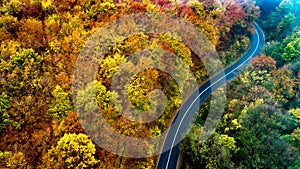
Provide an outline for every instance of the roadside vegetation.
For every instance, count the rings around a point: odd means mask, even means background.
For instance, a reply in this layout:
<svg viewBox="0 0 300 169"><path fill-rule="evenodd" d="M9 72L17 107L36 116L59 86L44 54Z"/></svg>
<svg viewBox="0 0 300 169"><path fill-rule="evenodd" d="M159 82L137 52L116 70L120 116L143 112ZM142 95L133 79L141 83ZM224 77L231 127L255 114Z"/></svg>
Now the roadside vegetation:
<svg viewBox="0 0 300 169"><path fill-rule="evenodd" d="M253 21L258 20L266 34L268 44L263 55L252 60L251 65L245 72L228 85L228 105L216 133L208 140L202 143L197 140L205 115L208 104L202 106L196 121L182 147L182 168L197 168L201 167L212 168L277 168L275 166L295 168L300 167L299 150L300 131L299 94L299 71L300 35L296 22L299 17L299 3L289 2L275 3L270 13L262 9L265 5L263 0L255 2L246 0L236 1L226 0L221 2L208 0L179 3L172 0L20 0L1 0L0 5L0 151L0 168L33 168L50 169L73 168L146 168L155 168L157 156L137 159L119 156L102 149L85 133L78 119L78 112L74 112L72 82L76 60L83 46L98 29L116 19L127 15L146 12L166 13L183 18L192 23L204 33L212 43L225 66L230 65L246 51L250 43ZM174 36L168 33L160 35L140 34L126 38L111 49L100 64L95 83L84 85L94 85L99 108L112 127L122 134L135 137L149 137L158 135L167 129L176 111L181 105L180 91L170 76L156 69L146 69L132 79L133 83L128 87L131 101L139 110L147 110L150 104L145 97L151 90L160 89L167 95L168 103L164 113L159 119L147 124L140 124L123 118L113 104L113 99L119 97L110 88L112 77L121 62L135 52L148 48L159 48L175 54L185 61L196 78L199 85L208 78L204 65L190 48ZM179 70L177 76L183 76ZM85 99L84 91L81 99Z"/></svg>
<svg viewBox="0 0 300 169"><path fill-rule="evenodd" d="M182 147L181 168L257 168L284 168L295 169L300 167L300 137L299 133L300 121L299 122L300 102L299 96L300 90L300 71L300 65L299 61L300 57L299 32L299 17L300 1L279 1L257 0L256 3L260 8L260 16L257 21L263 29L266 37L266 45L264 50L261 55L251 60L250 65L243 73L233 80L227 86L227 96L228 102L222 119L215 133L206 141L200 141L198 134L202 132L201 127L207 113L207 107L209 107L209 100L203 105L201 111L198 113L196 122L187 136Z"/></svg>

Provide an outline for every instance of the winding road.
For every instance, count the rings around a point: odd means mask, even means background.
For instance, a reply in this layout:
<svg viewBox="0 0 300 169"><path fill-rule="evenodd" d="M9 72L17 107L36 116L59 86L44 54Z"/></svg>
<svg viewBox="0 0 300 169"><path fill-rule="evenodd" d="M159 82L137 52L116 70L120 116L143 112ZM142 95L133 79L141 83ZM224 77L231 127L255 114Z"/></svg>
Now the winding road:
<svg viewBox="0 0 300 169"><path fill-rule="evenodd" d="M244 56L239 60L232 65L221 72L214 76L208 81L202 85L185 101L177 112L171 126L168 131L165 141L161 150L169 150L162 153L159 157L158 163L156 169L176 169L180 152L180 144L183 139L184 135L187 131L190 126L190 123L198 110L201 103L214 91L238 75L245 67L248 63L251 58L257 56L263 47L265 41L263 32L261 28L254 22L255 32L252 36L251 44L248 50Z"/></svg>

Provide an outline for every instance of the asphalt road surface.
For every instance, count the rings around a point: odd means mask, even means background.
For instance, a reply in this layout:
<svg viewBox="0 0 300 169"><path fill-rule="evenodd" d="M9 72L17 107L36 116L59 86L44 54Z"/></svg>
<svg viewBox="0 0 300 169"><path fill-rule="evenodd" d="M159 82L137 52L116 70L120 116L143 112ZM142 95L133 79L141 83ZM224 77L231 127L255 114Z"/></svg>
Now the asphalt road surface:
<svg viewBox="0 0 300 169"><path fill-rule="evenodd" d="M157 169L176 169L180 152L180 144L183 139L184 135L187 131L190 126L191 122L195 116L199 108L199 105L214 91L238 75L245 67L248 63L250 59L258 55L262 49L264 45L264 36L263 32L259 26L254 22L255 32L252 36L251 44L246 53L242 58L229 67L214 76L208 81L202 85L185 101L177 112L175 117L170 128L169 129L163 145L162 150L168 150L160 155L159 160L157 165Z"/></svg>

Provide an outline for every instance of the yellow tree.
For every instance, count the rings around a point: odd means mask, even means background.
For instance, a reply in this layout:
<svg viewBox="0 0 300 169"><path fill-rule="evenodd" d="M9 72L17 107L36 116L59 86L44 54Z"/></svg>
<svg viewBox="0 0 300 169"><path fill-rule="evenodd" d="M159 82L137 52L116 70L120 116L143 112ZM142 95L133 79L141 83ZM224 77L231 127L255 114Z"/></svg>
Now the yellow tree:
<svg viewBox="0 0 300 169"><path fill-rule="evenodd" d="M99 163L99 161L94 157L96 150L95 146L92 142L88 137L87 135L83 134L79 133L81 134L66 134L58 141L56 146L51 148L48 152L48 153L45 159L44 157L45 168L69 168L76 169L91 168L95 168L97 163Z"/></svg>

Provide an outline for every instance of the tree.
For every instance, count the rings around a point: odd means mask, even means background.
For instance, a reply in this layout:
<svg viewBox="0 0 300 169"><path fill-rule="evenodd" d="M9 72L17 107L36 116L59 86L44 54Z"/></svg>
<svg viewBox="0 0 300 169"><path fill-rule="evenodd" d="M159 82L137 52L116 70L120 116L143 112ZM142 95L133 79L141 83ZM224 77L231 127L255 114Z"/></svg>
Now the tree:
<svg viewBox="0 0 300 169"><path fill-rule="evenodd" d="M268 42L266 46L264 51L265 55L270 56L276 60L276 66L278 67L282 67L286 62L290 62L285 59L289 59L291 58L290 55L287 54L284 56L288 58L284 59L283 57L283 53L284 55L285 50L288 50L293 51L293 43L295 43L296 42L291 43L292 41L294 41L299 38L300 38L300 31L296 32L294 32L290 35L285 38L281 41L272 41ZM290 42L290 46L291 47L287 47ZM286 49L284 48L288 48ZM297 59L296 57L295 59ZM296 60L295 61L296 63Z"/></svg>
<svg viewBox="0 0 300 169"><path fill-rule="evenodd" d="M287 62L296 62L300 60L300 38L297 38L295 39L287 44L287 45L284 49L283 56L282 54L282 59Z"/></svg>
<svg viewBox="0 0 300 169"><path fill-rule="evenodd" d="M45 162L47 167L50 168L72 168L76 169L89 168L95 168L97 164L99 161L94 157L96 150L95 146L92 142L88 137L87 135L83 134L66 134L62 137L61 137L56 146L51 148L48 152L47 157L49 158L45 158Z"/></svg>
<svg viewBox="0 0 300 169"><path fill-rule="evenodd" d="M291 5L290 1L283 1L283 2L279 4L280 5L276 7L276 10L269 15L266 20L262 21L262 24L261 24L264 29L264 30L268 30L268 34L266 34L266 39L267 41L272 40L277 40L277 33L276 31L278 26L282 20L284 16L286 16L289 12L290 8L292 8L292 3Z"/></svg>
<svg viewBox="0 0 300 169"><path fill-rule="evenodd" d="M219 168L233 168L234 164L231 159L232 154L237 150L236 147L234 138L227 135L223 134L216 133L207 140L202 142L199 137L201 130L197 125L186 137L183 144L181 148L182 150L182 168L189 168L193 169L200 168L206 168L210 169Z"/></svg>
<svg viewBox="0 0 300 169"><path fill-rule="evenodd" d="M294 77L291 70L287 67L289 66L284 66L275 73L270 83L271 89L270 89L276 98L276 100L284 106L287 110L293 107L290 106L296 106L297 104L297 90L299 90L299 86L297 89L297 77Z"/></svg>
<svg viewBox="0 0 300 169"><path fill-rule="evenodd" d="M276 33L277 31L277 37L278 35L277 39L281 39L285 37L287 36L285 35L288 35L293 31L296 18L294 14L290 13L287 13L289 14L285 15L277 27Z"/></svg>
<svg viewBox="0 0 300 169"><path fill-rule="evenodd" d="M1 152L0 150L0 168L5 167L5 168L14 169L16 168L21 169L31 169L33 168L26 160L25 154L21 152L11 152L9 151L5 152Z"/></svg>
<svg viewBox="0 0 300 169"><path fill-rule="evenodd" d="M264 54L267 56L269 56L273 58L276 62L276 66L278 67L282 67L283 66L285 61L282 59L282 55L284 50L284 41L283 43L276 41L271 41L267 43L264 50Z"/></svg>
<svg viewBox="0 0 300 169"><path fill-rule="evenodd" d="M22 2L19 0L4 0L0 2L1 5L0 10L1 15L5 15L18 16L21 10L21 8Z"/></svg>
<svg viewBox="0 0 300 169"><path fill-rule="evenodd" d="M19 28L20 24L17 20L17 18L10 15L4 15L0 17L0 31L2 32L0 36L0 40L3 41L10 39L14 39L12 38L14 37L16 32L18 31L18 26Z"/></svg>
<svg viewBox="0 0 300 169"><path fill-rule="evenodd" d="M297 122L298 126L297 124L298 127L292 131L292 133L282 136L282 138L286 140L298 151L298 155L294 158L294 164L288 169L292 169L299 168L300 164L300 126L300 108L296 108L298 109L293 109L289 110L289 114L290 113L295 117L296 117Z"/></svg>
<svg viewBox="0 0 300 169"><path fill-rule="evenodd" d="M54 100L52 104L49 108L48 111L52 116L59 120L63 120L61 119L67 116L69 112L73 110L73 107L69 97L68 93L64 92L64 90L59 86L55 86L57 87L53 90L52 94L54 98Z"/></svg>
<svg viewBox="0 0 300 169"><path fill-rule="evenodd" d="M135 1L123 0L119 1L109 0L98 1L94 0L0 0L0 38L1 44L0 55L0 125L1 131L0 149L7 151L16 148L12 164L18 162L23 164L24 159L32 166L36 168L60 168L73 167L66 162L62 152L66 152L70 149L58 148L57 141L64 138L63 144L67 142L63 134L68 133L74 133L78 134L84 132L80 125L85 122L79 123L77 115L83 115L77 112L72 112L73 108L71 104L71 90L73 69L76 59L89 36L95 32L100 27L122 16L135 13L148 11L163 12L179 16L192 22L208 36L215 46L223 40L220 49L226 50L234 56L235 46L240 53L251 42L245 38L251 20L257 16L257 11L255 7L244 2L230 1L224 9L211 1L202 0L192 8L189 3L179 4L166 0L149 0ZM132 36L113 46L106 56L106 60L100 65L99 73L107 76L97 79L99 83L94 86L99 107L105 118L115 130L127 135L139 137L148 137L159 134L168 128L172 115L181 104L180 92L175 83L171 78L166 79L164 74L156 70L148 70L135 79L137 83L132 83L130 92L134 101L147 109L146 97L142 96L156 87L163 89L169 99L166 111L161 118L148 124L139 124L124 118L113 104L117 95L110 90L110 79L119 64L128 56L137 51L150 48L161 48L177 55L189 64L199 83L208 78L204 66L189 47L184 44L172 34L165 36L159 36L151 34L141 34ZM97 164L90 167L107 168L121 167L125 168L148 168L155 165L154 157L146 159L139 159L121 158L100 148L94 154L101 162L105 161L105 167ZM185 72L178 66L175 74L182 79L186 79ZM90 114L82 114L90 117L85 123L97 121L97 113L94 117ZM81 95L82 103L86 103L87 107L92 105L82 92ZM143 79L149 79L150 75L154 79L148 87ZM119 140L108 141L108 145L120 144ZM23 127L19 129L13 126L15 121ZM45 167L40 166L43 155L45 159ZM11 167L21 168L21 165L11 165ZM60 150L60 153L55 154L55 150ZM125 72L133 71L128 68ZM55 146L50 153L51 146ZM1 167L7 164L0 163ZM144 91L136 90L137 87ZM133 92L138 91L136 96ZM97 107L97 102L93 106Z"/></svg>
<svg viewBox="0 0 300 169"><path fill-rule="evenodd" d="M260 18L263 20L265 20L276 8L280 3L283 0L257 0L255 1L257 6L259 6L261 14L260 13Z"/></svg>
<svg viewBox="0 0 300 169"><path fill-rule="evenodd" d="M252 70L259 71L267 71L271 73L275 71L276 71L276 61L271 57L263 55L259 56L251 59L251 61L250 62L252 66L250 67L250 71L254 71Z"/></svg>
<svg viewBox="0 0 300 169"><path fill-rule="evenodd" d="M5 93L2 93L0 96L0 132L4 129L6 125L13 125L19 127L21 126L16 122L11 119L9 113L8 114L7 110L10 106L10 101L8 97Z"/></svg>
<svg viewBox="0 0 300 169"><path fill-rule="evenodd" d="M235 159L239 159L236 163L239 163L247 168L262 168L269 167L274 168L280 166L286 168L292 164L293 162L294 153L289 143L282 139L281 138L281 133L284 129L286 124L288 124L287 118L285 116L280 110L265 104L262 100L258 100L254 103L244 109L245 114L242 123L242 131L238 132L236 137L237 145L240 148L235 156Z"/></svg>
<svg viewBox="0 0 300 169"><path fill-rule="evenodd" d="M96 20L101 20L107 17L116 13L116 8L117 10L116 4L112 1L114 0L108 0L98 3L94 3L94 1L90 1L85 5L84 5L87 10L87 15L91 18L89 19Z"/></svg>
<svg viewBox="0 0 300 169"><path fill-rule="evenodd" d="M32 94L37 92L42 88L41 83L42 69L42 65L43 57L41 56L32 49L24 49L20 51L16 51L9 56L11 58L7 61L5 61L6 65L0 68L3 71L2 76L5 77L6 81L0 81L2 83L1 88L12 96Z"/></svg>

